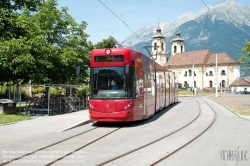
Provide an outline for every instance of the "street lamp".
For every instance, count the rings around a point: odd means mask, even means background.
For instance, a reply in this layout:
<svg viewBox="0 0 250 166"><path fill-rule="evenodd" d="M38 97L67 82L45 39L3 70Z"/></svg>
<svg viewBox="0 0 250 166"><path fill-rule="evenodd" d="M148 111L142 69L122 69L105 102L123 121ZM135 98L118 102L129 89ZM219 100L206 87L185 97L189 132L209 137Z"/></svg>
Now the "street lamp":
<svg viewBox="0 0 250 166"><path fill-rule="evenodd" d="M215 78L216 80L216 84L215 82L216 88L216 97L218 97L218 75L217 62L217 52L216 54L216 70L215 68L216 72Z"/></svg>
<svg viewBox="0 0 250 166"><path fill-rule="evenodd" d="M217 53L216 55L216 61L215 74L215 96L218 97L218 76L217 63ZM213 64L213 63L211 63L210 65L212 68Z"/></svg>
<svg viewBox="0 0 250 166"><path fill-rule="evenodd" d="M194 61L192 59L186 58L182 58L183 60L187 60L186 59L191 61L193 65L192 64L192 69L193 71L192 70L193 83L193 88L195 88L194 85L195 87L194 82Z"/></svg>

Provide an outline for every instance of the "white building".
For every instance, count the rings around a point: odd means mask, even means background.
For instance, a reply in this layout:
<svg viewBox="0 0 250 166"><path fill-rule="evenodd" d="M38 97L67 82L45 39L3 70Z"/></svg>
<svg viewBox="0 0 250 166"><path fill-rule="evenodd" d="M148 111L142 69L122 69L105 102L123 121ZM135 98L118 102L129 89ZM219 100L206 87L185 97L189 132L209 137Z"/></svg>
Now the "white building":
<svg viewBox="0 0 250 166"><path fill-rule="evenodd" d="M214 88L216 87L224 89L229 88L229 86L236 78L240 77L240 63L224 52L220 53L213 53L208 49L204 50L200 50L185 52L185 44L184 39L181 38L180 33L177 33L175 38L172 41L172 45L171 56L167 62L166 44L166 40L162 33L159 27L153 37L152 42L152 55L153 59L160 64L169 68L178 75L178 82L182 84L183 87L194 87L202 89L205 88Z"/></svg>
<svg viewBox="0 0 250 166"><path fill-rule="evenodd" d="M153 59L155 59L155 61L163 66L166 64L167 53L166 52L166 40L162 33L161 34L161 29L158 28L156 31L155 35L153 36L152 43L152 51L151 56L152 54Z"/></svg>
<svg viewBox="0 0 250 166"><path fill-rule="evenodd" d="M230 85L232 91L235 92L235 91L237 92L241 92L245 91L250 92L250 80L241 78L239 77L240 78L236 78Z"/></svg>

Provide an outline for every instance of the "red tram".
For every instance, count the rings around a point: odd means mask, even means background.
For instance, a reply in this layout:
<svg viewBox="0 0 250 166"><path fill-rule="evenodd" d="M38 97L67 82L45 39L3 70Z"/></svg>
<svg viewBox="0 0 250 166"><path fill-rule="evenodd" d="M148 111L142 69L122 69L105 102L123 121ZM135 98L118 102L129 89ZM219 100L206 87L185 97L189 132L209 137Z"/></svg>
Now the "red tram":
<svg viewBox="0 0 250 166"><path fill-rule="evenodd" d="M89 101L89 107L90 119L91 121L110 122L121 122L134 121L146 119L154 115L158 111L178 101L178 86L177 79L174 73L173 73L157 63L147 56L140 52L127 48L109 48L107 49L95 49L91 52L90 63L90 85L91 91Z"/></svg>

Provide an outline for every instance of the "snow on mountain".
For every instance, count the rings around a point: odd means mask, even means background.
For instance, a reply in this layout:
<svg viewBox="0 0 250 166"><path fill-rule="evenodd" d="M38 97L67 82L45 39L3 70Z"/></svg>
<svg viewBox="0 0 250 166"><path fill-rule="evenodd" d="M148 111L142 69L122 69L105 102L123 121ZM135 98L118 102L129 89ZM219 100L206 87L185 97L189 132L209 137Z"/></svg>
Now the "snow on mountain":
<svg viewBox="0 0 250 166"><path fill-rule="evenodd" d="M241 5L233 0L227 0L227 1L211 6L205 6L201 11L197 13L189 12L184 13L176 19L172 21L159 24L160 27L166 39L173 36L177 29L184 24L192 20L194 20L201 24L203 24L206 26L212 26L210 25L205 25L211 22L214 23L215 21L222 20L237 27L245 32L244 26L250 26L250 8ZM133 34L126 38L121 44L126 47L131 47L139 43L151 41L152 37L154 34L156 29L158 28L158 23L151 25L141 28L134 32L138 35ZM204 29L199 32L200 34L198 41L203 40L207 40L211 36L209 32L205 33L208 35L204 36L205 31ZM185 29L185 32L196 28L196 24L192 25L189 25L189 27ZM184 34L183 38L186 39L193 37ZM250 33L249 31L245 33ZM208 20L205 19L208 18Z"/></svg>
<svg viewBox="0 0 250 166"><path fill-rule="evenodd" d="M141 28L134 32L138 35L133 34L126 38L122 43L123 46L127 47L132 46L138 43L142 42L146 42L151 40L153 35L154 35L155 31L158 27L158 23L151 25ZM188 21L193 20L197 18L198 14L194 13L189 11L189 12L184 13L175 20L171 21L172 22L159 23L159 27L161 28L163 34L167 37L169 37L179 26Z"/></svg>
<svg viewBox="0 0 250 166"><path fill-rule="evenodd" d="M233 0L229 0L225 2L214 6L210 6L209 9L211 15L211 19L212 21L217 20L222 20L235 24L245 24L249 26L250 26L250 9L249 7L245 7L238 3Z"/></svg>

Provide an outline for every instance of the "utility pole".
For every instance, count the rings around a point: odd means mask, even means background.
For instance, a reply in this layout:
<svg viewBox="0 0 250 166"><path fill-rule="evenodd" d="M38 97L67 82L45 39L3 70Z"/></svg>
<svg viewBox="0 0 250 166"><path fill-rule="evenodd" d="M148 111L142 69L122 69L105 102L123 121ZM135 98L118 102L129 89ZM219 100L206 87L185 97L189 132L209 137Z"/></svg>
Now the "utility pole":
<svg viewBox="0 0 250 166"><path fill-rule="evenodd" d="M217 62L217 52L216 55L216 68L215 71L216 71L215 75L216 73L215 78L216 84L215 82L216 90L215 88L216 92L216 97L218 97L218 75Z"/></svg>

